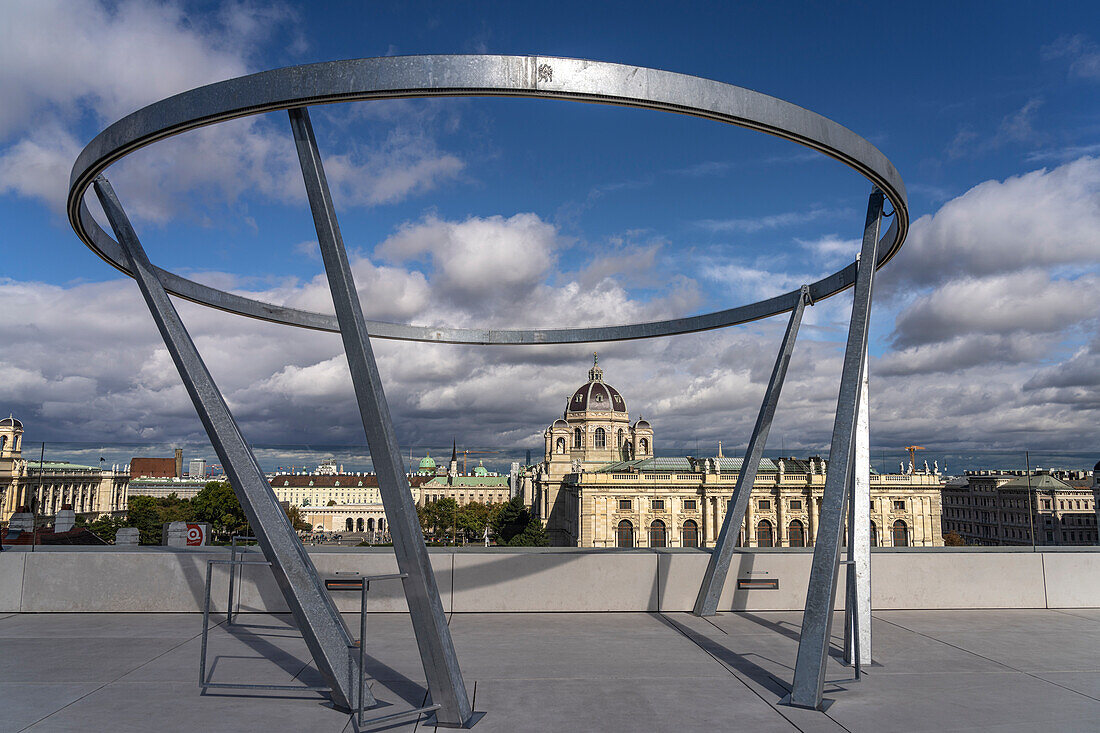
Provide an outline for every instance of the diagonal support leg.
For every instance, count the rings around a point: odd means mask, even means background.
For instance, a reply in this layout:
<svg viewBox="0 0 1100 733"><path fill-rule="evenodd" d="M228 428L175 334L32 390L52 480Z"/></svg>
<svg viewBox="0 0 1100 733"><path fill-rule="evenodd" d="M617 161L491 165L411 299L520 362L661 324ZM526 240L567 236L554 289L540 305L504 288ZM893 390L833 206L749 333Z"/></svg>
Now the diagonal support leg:
<svg viewBox="0 0 1100 733"><path fill-rule="evenodd" d="M418 519L359 300L310 119L306 108L288 110L320 246L371 456L375 469L400 571L406 574L404 589L432 700L441 706L435 715L438 724L454 727L469 726L473 715Z"/></svg>
<svg viewBox="0 0 1100 733"><path fill-rule="evenodd" d="M847 558L845 620L845 663L858 669L871 663L870 530L870 486L868 373L867 356L865 351L859 403L854 441L848 517L849 540Z"/></svg>
<svg viewBox="0 0 1100 733"><path fill-rule="evenodd" d="M358 679L358 665L350 653L351 637L313 565L236 423L148 258L109 182L101 176L93 184L140 289L246 516L321 674L332 691L332 701L338 708L351 709L356 701L355 684Z"/></svg>
<svg viewBox="0 0 1100 733"><path fill-rule="evenodd" d="M854 436L866 350L874 270L877 254L877 245L883 210L884 195L876 187L870 195L853 300L853 305L831 445L829 463L805 606L790 702L794 706L817 709L821 706L839 566L839 558L854 443Z"/></svg>
<svg viewBox="0 0 1100 733"><path fill-rule="evenodd" d="M715 547L711 554L693 611L696 616L711 616L715 614L733 556L735 541L750 500L754 483L778 402L806 303L809 299L809 288L804 285L790 318L742 465Z"/></svg>

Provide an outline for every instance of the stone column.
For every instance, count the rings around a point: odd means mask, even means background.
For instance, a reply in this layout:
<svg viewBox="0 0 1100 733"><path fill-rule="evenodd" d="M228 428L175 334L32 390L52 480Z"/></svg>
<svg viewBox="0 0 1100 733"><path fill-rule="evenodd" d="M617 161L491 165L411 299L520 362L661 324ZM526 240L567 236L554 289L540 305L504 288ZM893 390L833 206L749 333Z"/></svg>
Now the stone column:
<svg viewBox="0 0 1100 733"><path fill-rule="evenodd" d="M785 520L782 491L777 487L775 502L777 529L776 527L775 547L787 546L787 530Z"/></svg>
<svg viewBox="0 0 1100 733"><path fill-rule="evenodd" d="M744 539L743 546L752 546L755 537L754 526L755 522L754 513L754 498L750 495L749 501L746 507L745 518Z"/></svg>

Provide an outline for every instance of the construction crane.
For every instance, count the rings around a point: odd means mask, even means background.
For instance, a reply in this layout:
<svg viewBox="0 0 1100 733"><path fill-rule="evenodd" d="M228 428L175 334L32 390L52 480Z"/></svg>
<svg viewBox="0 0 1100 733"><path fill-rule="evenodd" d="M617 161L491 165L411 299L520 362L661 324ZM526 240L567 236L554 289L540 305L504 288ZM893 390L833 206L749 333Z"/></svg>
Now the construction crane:
<svg viewBox="0 0 1100 733"><path fill-rule="evenodd" d="M468 455L473 454L492 454L501 453L504 451L496 451L492 450L482 451L473 450L475 451L467 450L463 450L463 474L466 475L467 473L467 459Z"/></svg>
<svg viewBox="0 0 1100 733"><path fill-rule="evenodd" d="M921 446L913 445L911 446L907 446L903 449L909 453L911 470L912 469L915 473L916 469L915 451L919 450L926 450Z"/></svg>

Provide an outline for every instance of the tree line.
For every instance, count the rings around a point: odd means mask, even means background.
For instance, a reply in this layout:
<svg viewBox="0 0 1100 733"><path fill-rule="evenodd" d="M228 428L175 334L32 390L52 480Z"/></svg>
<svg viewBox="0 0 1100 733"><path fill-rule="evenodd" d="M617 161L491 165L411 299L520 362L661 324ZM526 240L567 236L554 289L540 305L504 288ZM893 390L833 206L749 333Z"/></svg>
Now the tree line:
<svg viewBox="0 0 1100 733"><path fill-rule="evenodd" d="M428 541L441 544L477 543L482 541L488 528L490 538L499 546L547 546L549 542L540 520L524 506L521 497L517 496L505 503L489 503L473 502L460 506L453 498L445 497L425 503L417 508L420 524Z"/></svg>
<svg viewBox="0 0 1100 733"><path fill-rule="evenodd" d="M192 499L180 498L174 493L164 497L155 497L135 495L129 497L126 518L105 516L87 524L88 529L107 541L113 541L118 529L122 527L138 527L141 545L161 545L164 524L170 522L204 522L209 523L213 537L227 540L234 535L251 535L247 518L229 483L221 481L208 482ZM302 520L298 507L290 506L286 512L296 530L303 531L311 529L310 525Z"/></svg>
<svg viewBox="0 0 1100 733"><path fill-rule="evenodd" d="M103 516L88 524L81 516L77 521L105 540L113 542L118 529L125 526L138 527L141 545L161 545L163 526L169 522L205 522L210 524L213 537L227 540L234 535L251 535L246 516L229 483L222 481L211 481L192 499L181 498L173 493L166 497L129 496L126 518ZM481 541L488 527L490 536L498 546L547 546L549 542L540 520L523 505L521 498L517 496L508 502L491 504L472 502L460 507L453 498L440 498L417 508L420 524L428 541L441 543L454 542L468 543ZM313 527L303 519L297 506L291 505L285 510L296 531L311 531Z"/></svg>

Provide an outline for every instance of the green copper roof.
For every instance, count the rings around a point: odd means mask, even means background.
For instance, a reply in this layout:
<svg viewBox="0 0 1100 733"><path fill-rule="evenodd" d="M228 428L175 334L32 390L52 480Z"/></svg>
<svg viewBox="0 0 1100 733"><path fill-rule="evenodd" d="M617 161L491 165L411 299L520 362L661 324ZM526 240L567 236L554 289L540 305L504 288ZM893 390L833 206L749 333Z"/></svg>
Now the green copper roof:
<svg viewBox="0 0 1100 733"><path fill-rule="evenodd" d="M84 465L65 462L57 462L45 461L40 464L36 461L27 461L27 468L29 472L37 472L41 466L43 472L52 471L93 471L97 472L101 470L95 467Z"/></svg>
<svg viewBox="0 0 1100 733"><path fill-rule="evenodd" d="M505 476L458 476L453 479L453 487L501 487L508 486L509 477ZM436 477L420 486L424 489L442 489L448 487L447 477Z"/></svg>
<svg viewBox="0 0 1100 733"><path fill-rule="evenodd" d="M1030 487L1032 491L1049 491L1053 490L1058 491L1071 490L1074 488L1065 482L1048 474L1030 475ZM1020 476L1000 486L999 489L1022 490L1027 490L1029 486L1028 477L1024 476Z"/></svg>

